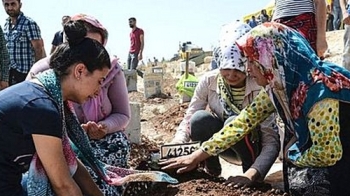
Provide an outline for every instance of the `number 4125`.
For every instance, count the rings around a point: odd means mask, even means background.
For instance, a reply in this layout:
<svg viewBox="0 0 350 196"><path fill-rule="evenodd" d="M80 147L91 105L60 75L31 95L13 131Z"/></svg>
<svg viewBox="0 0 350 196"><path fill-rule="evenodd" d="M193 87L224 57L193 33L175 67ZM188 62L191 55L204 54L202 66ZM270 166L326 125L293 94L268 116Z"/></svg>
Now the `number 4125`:
<svg viewBox="0 0 350 196"><path fill-rule="evenodd" d="M167 157L169 158L173 157L177 157L181 156L188 155L194 152L197 149L193 146L186 146L182 148L181 147L179 148L172 148L168 149L167 153Z"/></svg>

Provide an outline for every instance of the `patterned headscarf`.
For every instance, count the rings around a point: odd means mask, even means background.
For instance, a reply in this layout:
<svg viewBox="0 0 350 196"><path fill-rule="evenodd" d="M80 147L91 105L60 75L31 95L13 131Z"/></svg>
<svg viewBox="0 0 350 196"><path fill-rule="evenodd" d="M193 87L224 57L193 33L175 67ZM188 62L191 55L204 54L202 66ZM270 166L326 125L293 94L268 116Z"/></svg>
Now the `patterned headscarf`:
<svg viewBox="0 0 350 196"><path fill-rule="evenodd" d="M306 144L308 137L307 121L305 117L313 105L319 101L328 98L350 102L350 72L344 68L329 62L325 62L321 61L304 37L293 29L282 24L270 22L267 22L256 27L249 32L246 37L242 38L237 42L248 58L250 62L254 63L261 71L270 84L266 87L272 89L272 100L274 101L279 113L284 120L287 129L295 134L298 140L296 144L299 148ZM290 157L291 161L301 154L295 153L296 157Z"/></svg>
<svg viewBox="0 0 350 196"><path fill-rule="evenodd" d="M244 35L251 29L249 25L240 22L236 22L228 25L224 26L221 32L220 43L220 47L216 50L218 54L219 58L219 69L229 69L238 70L244 73L246 72L246 65L247 61L246 57L244 57L243 53L235 42ZM231 116L239 114L242 108L239 107L234 104L235 97L231 94L232 90L230 86L226 83L224 78L218 73L217 83L219 91L219 99L224 111L223 115L225 119Z"/></svg>
<svg viewBox="0 0 350 196"><path fill-rule="evenodd" d="M245 73L246 72L246 68L245 64L247 63L247 59L243 56L243 54L236 43L231 43L230 46L224 48L220 51L221 53L219 58L220 58L219 70L220 69L231 69L238 70Z"/></svg>
<svg viewBox="0 0 350 196"><path fill-rule="evenodd" d="M223 26L220 33L219 40L220 47L225 47L229 46L229 44L234 42L236 41L243 36L252 29L251 28L249 25L238 21L236 22L230 23L226 25Z"/></svg>
<svg viewBox="0 0 350 196"><path fill-rule="evenodd" d="M239 48L238 47L235 42L240 38L246 34L251 29L250 26L244 23L239 22L235 22L224 26L221 31L220 37L219 46L216 50L216 55L213 55L218 57L219 67L219 69L234 69L238 70L242 72L245 72L245 67L246 59Z"/></svg>
<svg viewBox="0 0 350 196"><path fill-rule="evenodd" d="M239 39L238 43L250 62L254 63L261 71L269 83L269 87L276 89L284 89L287 97L292 97L297 90L295 89L300 89L307 88L321 80L331 91L335 92L345 87L347 83L341 83L350 76L348 71L332 63L321 61L315 53L308 42L303 36L293 29L282 24L271 22L267 22L251 30L246 37ZM340 74L336 80L331 79L337 74ZM296 93L301 93L300 91Z"/></svg>
<svg viewBox="0 0 350 196"><path fill-rule="evenodd" d="M108 32L104 26L95 18L92 16L84 14L77 14L73 16L72 15L71 20L81 20L95 27L100 30L100 34L101 34L103 40L102 43L105 46L107 42L108 38ZM89 32L89 29L88 30Z"/></svg>

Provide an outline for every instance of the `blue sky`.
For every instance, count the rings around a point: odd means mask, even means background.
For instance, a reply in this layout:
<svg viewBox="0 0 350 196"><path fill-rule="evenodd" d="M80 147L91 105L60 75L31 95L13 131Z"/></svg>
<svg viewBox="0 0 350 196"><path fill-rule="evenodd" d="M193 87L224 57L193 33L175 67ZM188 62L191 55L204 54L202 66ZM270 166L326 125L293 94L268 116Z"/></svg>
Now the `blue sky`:
<svg viewBox="0 0 350 196"><path fill-rule="evenodd" d="M271 0L179 0L175 1L165 0L22 0L22 10L24 14L32 18L39 24L45 44L47 54L51 47L51 42L56 31L60 30L61 17L64 15L72 15L78 13L83 13L95 16L106 27L109 32L109 39L107 44L107 48L110 53L118 56L123 62L126 59L130 43L129 38L130 29L128 25L128 18L132 17L136 17L138 26L144 29L145 33L145 40L144 59L156 57L160 59L163 57L170 58L177 52L179 41L190 41L208 51L217 41L220 27L225 24L242 18L243 15L259 10L267 4ZM3 8L0 14L0 23L3 28L7 16Z"/></svg>

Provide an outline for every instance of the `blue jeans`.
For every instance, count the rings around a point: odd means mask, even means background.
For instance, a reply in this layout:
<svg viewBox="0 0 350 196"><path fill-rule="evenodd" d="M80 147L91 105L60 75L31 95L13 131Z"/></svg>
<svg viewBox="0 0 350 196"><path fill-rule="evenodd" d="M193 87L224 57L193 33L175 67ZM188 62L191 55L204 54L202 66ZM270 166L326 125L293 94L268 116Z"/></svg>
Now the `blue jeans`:
<svg viewBox="0 0 350 196"><path fill-rule="evenodd" d="M138 53L129 53L128 55L127 64L128 70L136 70L137 74L141 77L143 78L143 72L137 69L136 69L138 65Z"/></svg>
<svg viewBox="0 0 350 196"><path fill-rule="evenodd" d="M135 70L137 68L138 64L138 53L129 53L128 56L127 62L128 70Z"/></svg>
<svg viewBox="0 0 350 196"><path fill-rule="evenodd" d="M193 114L190 120L191 132L191 136L190 136L193 141L198 141L203 142L209 139L216 133L222 129L224 125L233 120L237 116L233 116L229 118L224 122L207 111L203 110L199 110ZM261 150L260 142L251 142L248 144L243 139L223 152L218 155L228 162L235 162L238 160L242 160L242 166L243 172L247 171L251 166L254 162L252 154L248 147L249 144L254 151L254 160L257 156ZM219 172L221 170L221 166L219 160L217 156L212 156L205 161L206 167L210 170ZM250 137L249 133L246 137Z"/></svg>
<svg viewBox="0 0 350 196"><path fill-rule="evenodd" d="M28 172L27 172L22 175L22 179L21 183L23 190L23 196L27 196L27 186Z"/></svg>
<svg viewBox="0 0 350 196"><path fill-rule="evenodd" d="M348 70L350 70L350 25L345 25L345 30L343 39L344 43L343 56L342 63L343 67L347 69Z"/></svg>
<svg viewBox="0 0 350 196"><path fill-rule="evenodd" d="M341 7L333 7L333 26L334 30L339 30L342 19L342 12Z"/></svg>

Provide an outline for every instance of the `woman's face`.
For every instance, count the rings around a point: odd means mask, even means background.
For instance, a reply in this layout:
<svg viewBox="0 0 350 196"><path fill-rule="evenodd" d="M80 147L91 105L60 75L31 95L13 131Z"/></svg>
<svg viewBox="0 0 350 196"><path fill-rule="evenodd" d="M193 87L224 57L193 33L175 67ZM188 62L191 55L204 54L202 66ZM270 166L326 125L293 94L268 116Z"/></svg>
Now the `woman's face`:
<svg viewBox="0 0 350 196"><path fill-rule="evenodd" d="M246 74L238 70L230 69L221 69L220 72L221 76L225 79L226 83L233 87L239 88L245 86L245 84Z"/></svg>
<svg viewBox="0 0 350 196"><path fill-rule="evenodd" d="M249 61L247 71L250 76L254 79L259 86L264 86L268 85L268 81L267 80L264 76L259 68L259 63L255 61Z"/></svg>
<svg viewBox="0 0 350 196"><path fill-rule="evenodd" d="M91 73L87 70L84 64L80 63L75 66L74 71L75 79L74 83L76 84L73 92L71 92L73 101L74 101L81 104L88 100L90 98L98 96L101 86L106 77L107 73L108 73L109 69L106 67L101 70L96 70Z"/></svg>

